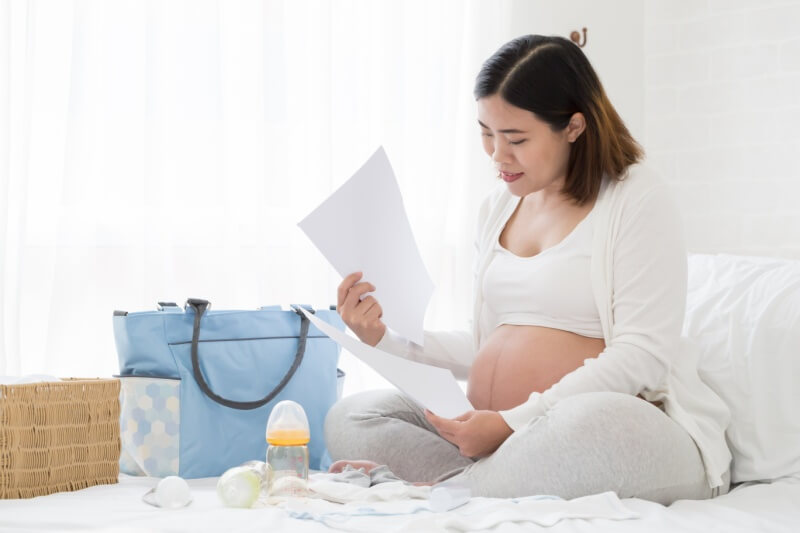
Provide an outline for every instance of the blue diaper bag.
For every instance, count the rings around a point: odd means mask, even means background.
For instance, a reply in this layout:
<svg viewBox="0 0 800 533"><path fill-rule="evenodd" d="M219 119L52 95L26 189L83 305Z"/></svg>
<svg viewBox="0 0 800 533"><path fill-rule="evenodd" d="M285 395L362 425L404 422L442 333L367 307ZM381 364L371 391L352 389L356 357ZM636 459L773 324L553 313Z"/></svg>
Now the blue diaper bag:
<svg viewBox="0 0 800 533"><path fill-rule="evenodd" d="M272 407L281 400L293 400L302 405L308 418L311 436L309 446L309 466L313 469L327 469L330 463L324 444L323 427L325 415L341 394L342 372L337 369L340 346L311 324L294 304L291 311L269 306L254 310L211 310L207 300L189 299L183 309L173 303L160 303L157 311L135 312L114 311L113 324L121 378L121 471L128 474L161 477L173 475L189 478L220 476L227 469L250 460L265 460L267 444L265 437L266 426ZM334 309L316 310L303 306L321 319L342 330L346 327Z"/></svg>

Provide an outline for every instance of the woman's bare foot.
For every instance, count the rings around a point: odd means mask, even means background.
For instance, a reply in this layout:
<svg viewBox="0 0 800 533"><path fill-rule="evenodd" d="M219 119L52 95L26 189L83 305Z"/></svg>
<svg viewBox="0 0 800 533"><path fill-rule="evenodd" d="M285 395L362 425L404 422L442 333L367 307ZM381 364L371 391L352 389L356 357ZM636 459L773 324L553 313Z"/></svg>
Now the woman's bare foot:
<svg viewBox="0 0 800 533"><path fill-rule="evenodd" d="M329 473L338 473L343 471L346 466L350 465L352 468L357 469L363 468L366 473L368 473L373 469L381 465L372 461L362 460L340 460L332 464L329 469Z"/></svg>

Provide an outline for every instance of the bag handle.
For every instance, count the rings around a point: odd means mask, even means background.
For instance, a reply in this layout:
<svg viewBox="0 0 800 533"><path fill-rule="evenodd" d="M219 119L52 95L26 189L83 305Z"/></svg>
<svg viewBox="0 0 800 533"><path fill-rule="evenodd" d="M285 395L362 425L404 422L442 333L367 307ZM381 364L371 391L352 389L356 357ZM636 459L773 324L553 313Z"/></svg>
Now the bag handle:
<svg viewBox="0 0 800 533"><path fill-rule="evenodd" d="M195 310L195 314L191 350L191 359L194 377L198 385L204 394L217 403L230 408L241 410L250 410L258 408L268 403L278 395L288 383L295 373L303 360L310 321L296 307L294 311L301 316L301 329L298 347L293 364L284 377L272 391L262 399L253 401L238 401L230 400L218 395L211 390L200 370L198 350L201 318L210 306L210 302L206 300L190 298L185 302Z"/></svg>

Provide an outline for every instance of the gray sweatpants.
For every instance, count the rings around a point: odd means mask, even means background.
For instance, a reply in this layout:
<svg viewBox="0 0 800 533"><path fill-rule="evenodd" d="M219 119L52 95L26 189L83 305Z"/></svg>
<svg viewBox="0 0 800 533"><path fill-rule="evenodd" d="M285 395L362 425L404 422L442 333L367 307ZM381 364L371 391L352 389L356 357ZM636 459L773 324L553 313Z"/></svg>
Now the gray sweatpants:
<svg viewBox="0 0 800 533"><path fill-rule="evenodd" d="M636 497L667 505L678 499L706 499L728 491L729 482L713 491L708 485L700 452L689 434L657 407L635 396L609 392L586 393L563 399L544 415L533 420L523 429L516 431L490 456L476 460L462 456L456 447L441 437L427 421L421 407L397 391L376 390L345 397L333 406L326 418L325 439L332 459L364 459L387 465L398 476L408 481L442 481L446 479L470 486L473 496L516 497L540 494L555 495L567 499L613 490L621 498Z"/></svg>

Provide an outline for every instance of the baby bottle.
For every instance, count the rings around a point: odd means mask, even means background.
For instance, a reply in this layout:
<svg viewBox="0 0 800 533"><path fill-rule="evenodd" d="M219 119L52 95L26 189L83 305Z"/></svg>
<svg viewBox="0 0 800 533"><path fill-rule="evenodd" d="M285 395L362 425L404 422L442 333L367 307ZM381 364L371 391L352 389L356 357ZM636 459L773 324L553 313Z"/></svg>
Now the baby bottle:
<svg viewBox="0 0 800 533"><path fill-rule="evenodd" d="M266 439L269 445L267 451L267 463L269 467L269 496L305 496L307 492L308 469L309 459L307 444L310 439L310 432L307 418L302 406L294 401L284 400L275 405L269 417L266 433Z"/></svg>

